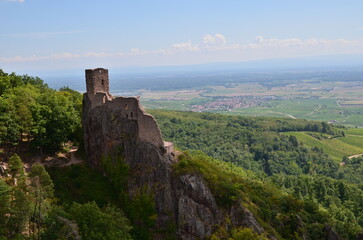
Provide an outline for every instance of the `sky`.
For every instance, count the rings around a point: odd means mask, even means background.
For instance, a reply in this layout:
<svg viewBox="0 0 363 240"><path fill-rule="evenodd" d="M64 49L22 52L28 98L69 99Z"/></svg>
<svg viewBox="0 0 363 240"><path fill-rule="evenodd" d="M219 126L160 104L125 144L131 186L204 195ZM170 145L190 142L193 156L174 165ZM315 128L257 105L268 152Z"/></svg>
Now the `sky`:
<svg viewBox="0 0 363 240"><path fill-rule="evenodd" d="M201 64L205 63L250 61L266 59L345 54L363 54L363 0L357 0L191 0L105 0L101 1L89 0L0 0L0 67L6 72L24 72L34 70L47 71L65 69L102 67L111 68L137 66L156 66Z"/></svg>

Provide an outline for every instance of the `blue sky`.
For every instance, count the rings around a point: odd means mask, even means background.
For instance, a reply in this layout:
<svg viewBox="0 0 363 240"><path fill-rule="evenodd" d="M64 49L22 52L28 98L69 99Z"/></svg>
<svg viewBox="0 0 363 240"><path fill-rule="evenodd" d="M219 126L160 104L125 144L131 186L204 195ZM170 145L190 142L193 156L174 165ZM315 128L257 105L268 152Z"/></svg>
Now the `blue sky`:
<svg viewBox="0 0 363 240"><path fill-rule="evenodd" d="M98 67L96 66L111 67L169 65L181 65L220 62L247 61L264 59L343 54L363 54L363 0L257 0L253 1L235 0L184 0L180 1L172 0L106 0L102 1L66 0L59 1L39 0L0 0L0 67L7 71L47 70Z"/></svg>

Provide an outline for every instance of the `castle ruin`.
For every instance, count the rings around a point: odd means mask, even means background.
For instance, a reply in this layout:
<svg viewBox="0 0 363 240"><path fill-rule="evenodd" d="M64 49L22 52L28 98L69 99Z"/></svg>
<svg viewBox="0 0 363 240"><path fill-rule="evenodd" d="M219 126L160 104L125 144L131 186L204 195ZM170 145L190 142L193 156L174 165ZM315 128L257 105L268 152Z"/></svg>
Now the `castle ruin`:
<svg viewBox="0 0 363 240"><path fill-rule="evenodd" d="M84 114L83 121L83 125L85 129L85 142L86 152L92 160L97 161L91 152L93 148L92 144L97 143L97 147L101 147L105 150L105 154L119 143L121 139L127 137L128 134L136 135L138 140L149 143L162 150L162 152L169 153L173 152L173 144L169 142L163 142L160 130L154 118L145 111L141 105L138 97L118 97L114 98L109 91L109 84L108 69L98 68L96 69L88 69L85 71L87 92L84 94L83 103L83 110ZM98 126L102 128L105 135L99 137L104 139L91 139L95 136L90 128L95 122L99 122ZM115 128L113 131L105 131L109 127ZM113 136L109 136L110 132L114 132Z"/></svg>
<svg viewBox="0 0 363 240"><path fill-rule="evenodd" d="M159 128L154 118L145 112L141 106L138 97L113 97L109 92L108 70L101 68L86 70L87 91L83 96L83 110L82 121L84 133L84 143L87 161L94 168L101 172L114 183L122 184L130 202L144 194L152 198L156 216L151 239L156 240L166 239L172 235L177 239L189 240L204 239L212 234L220 224L235 226L246 226L242 220L244 215L253 220L253 225L247 225L247 227L259 226L250 212L239 204L228 209L219 209L212 193L205 182L199 174L186 172L187 173L175 174L172 166L179 160L173 151L173 144L169 142L163 142ZM125 182L120 176L127 177ZM224 219L230 219L229 221L224 223ZM143 206L139 206L141 211Z"/></svg>

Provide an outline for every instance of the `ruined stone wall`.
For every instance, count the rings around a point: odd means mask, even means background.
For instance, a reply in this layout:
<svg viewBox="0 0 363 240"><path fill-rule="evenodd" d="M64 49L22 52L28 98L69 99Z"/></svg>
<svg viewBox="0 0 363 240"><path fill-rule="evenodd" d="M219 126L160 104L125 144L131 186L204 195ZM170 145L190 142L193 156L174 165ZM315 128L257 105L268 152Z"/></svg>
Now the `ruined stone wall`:
<svg viewBox="0 0 363 240"><path fill-rule="evenodd" d="M131 97L118 97L114 99L110 107L115 108L120 110L120 116L125 118L135 120L137 121L139 116L138 113L138 102L137 98Z"/></svg>
<svg viewBox="0 0 363 240"><path fill-rule="evenodd" d="M148 142L158 147L162 147L164 146L160 130L155 120L151 115L147 114L144 110L140 108L140 104L138 99L133 97L126 98L122 97L118 97L114 99L109 100L106 93L97 93L94 95L87 96L89 99L91 110L97 107L103 108L112 113L111 120L117 118L124 118L128 120L136 121L137 125L137 135L140 140Z"/></svg>
<svg viewBox="0 0 363 240"><path fill-rule="evenodd" d="M153 116L146 113L140 106L139 101L138 102L138 135L141 140L144 141L152 143L156 146L160 148L160 147L164 147L164 143L161 137L161 133L156 121Z"/></svg>
<svg viewBox="0 0 363 240"><path fill-rule="evenodd" d="M112 123L106 123L114 120L118 118L121 119L135 121L137 127L136 131L138 140L148 142L159 148L163 148L164 144L162 139L160 130L155 120L151 115L147 114L140 104L139 99L134 97L121 97L113 98L109 92L108 69L96 68L98 69L90 69L86 70L86 77L87 93L84 94L84 110L90 118L96 111L99 114L106 115L102 121L104 125L112 125ZM101 108L103 109L94 110L97 108ZM109 139L109 141L113 141L113 139Z"/></svg>

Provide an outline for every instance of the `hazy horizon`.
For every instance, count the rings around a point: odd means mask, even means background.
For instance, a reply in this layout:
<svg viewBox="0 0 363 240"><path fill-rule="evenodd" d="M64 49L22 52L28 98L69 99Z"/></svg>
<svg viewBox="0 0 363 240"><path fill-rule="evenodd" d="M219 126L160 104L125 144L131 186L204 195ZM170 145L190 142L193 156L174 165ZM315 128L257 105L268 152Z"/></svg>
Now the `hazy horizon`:
<svg viewBox="0 0 363 240"><path fill-rule="evenodd" d="M109 72L111 87L111 91L143 89L149 88L155 81L157 86L160 81L164 82L164 79L169 80L171 85L177 79L184 79L189 82L202 81L204 85L209 83L203 79L209 76L216 76L221 79L227 78L231 75L235 76L248 74L248 78L253 79L254 75L286 73L292 77L296 74L301 73L311 73L318 75L322 72L328 73L331 72L357 72L359 73L363 71L363 55L336 55L334 56L323 56L299 58L293 58L269 59L257 61L233 62L219 62L204 64L165 66L137 66L129 67L109 68ZM84 68L78 68L76 69L66 69L46 71L31 71L17 72L17 74L26 74L39 77L45 81L51 88L58 89L64 86L68 86L78 91L85 91L85 83ZM217 84L222 85L224 80L220 80ZM211 81L210 84L216 85L216 82ZM180 86L177 84L176 88L180 88Z"/></svg>

